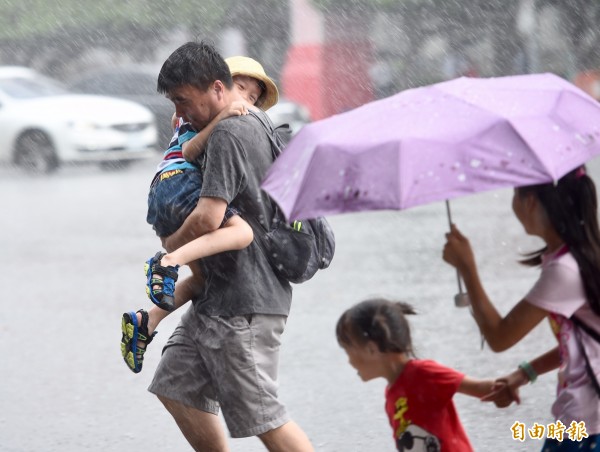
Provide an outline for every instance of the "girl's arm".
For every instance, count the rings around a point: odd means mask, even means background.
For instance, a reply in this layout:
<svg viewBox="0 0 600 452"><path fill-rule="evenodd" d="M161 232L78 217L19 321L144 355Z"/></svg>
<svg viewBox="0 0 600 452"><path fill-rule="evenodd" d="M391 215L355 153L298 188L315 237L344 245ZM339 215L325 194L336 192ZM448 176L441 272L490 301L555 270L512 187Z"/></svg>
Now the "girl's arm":
<svg viewBox="0 0 600 452"><path fill-rule="evenodd" d="M492 390L494 384L494 380L484 380L476 379L466 376L465 376L462 381L458 388L457 392L467 395L480 398L484 396L489 394Z"/></svg>
<svg viewBox="0 0 600 452"><path fill-rule="evenodd" d="M253 241L253 232L250 226L239 215L233 215L223 227L203 235L191 241L172 252L162 257L161 262L161 266L181 266L202 258L227 251L239 250L247 247Z"/></svg>
<svg viewBox="0 0 600 452"><path fill-rule="evenodd" d="M502 407L507 406L514 401L520 404L520 399L518 393L518 388L532 381L526 371L519 367L516 370L505 376L497 379L491 392L485 395L481 400L494 402L497 406ZM537 376L541 375L556 369L560 366L560 357L558 346L532 360L529 364Z"/></svg>
<svg viewBox="0 0 600 452"><path fill-rule="evenodd" d="M216 116L201 130L190 140L182 144L182 152L185 159L189 162L195 161L202 153L207 143L209 137L218 122L229 117L234 116L244 115L248 113L247 103L241 101L233 101L230 105L226 107Z"/></svg>
<svg viewBox="0 0 600 452"><path fill-rule="evenodd" d="M472 313L484 337L493 351L498 352L508 349L519 341L546 317L546 311L533 305L525 300L521 300L504 318L499 314L487 295L480 280L473 253L467 238L462 235L455 225L451 225L451 231L446 235L447 241L443 253L444 260L458 269L464 281L471 301Z"/></svg>

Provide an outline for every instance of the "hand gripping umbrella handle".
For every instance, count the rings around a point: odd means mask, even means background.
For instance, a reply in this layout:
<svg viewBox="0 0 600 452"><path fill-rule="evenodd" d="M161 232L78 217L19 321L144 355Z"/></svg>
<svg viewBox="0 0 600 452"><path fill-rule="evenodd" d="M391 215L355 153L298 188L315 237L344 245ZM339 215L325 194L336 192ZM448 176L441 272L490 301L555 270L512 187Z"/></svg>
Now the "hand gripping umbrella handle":
<svg viewBox="0 0 600 452"><path fill-rule="evenodd" d="M456 271L458 287L459 289L459 293L455 295L454 301L456 307L465 307L470 305L470 301L467 293L463 291L462 283L458 269ZM449 201L447 200L445 201L449 227L451 227L452 223L450 207Z"/></svg>

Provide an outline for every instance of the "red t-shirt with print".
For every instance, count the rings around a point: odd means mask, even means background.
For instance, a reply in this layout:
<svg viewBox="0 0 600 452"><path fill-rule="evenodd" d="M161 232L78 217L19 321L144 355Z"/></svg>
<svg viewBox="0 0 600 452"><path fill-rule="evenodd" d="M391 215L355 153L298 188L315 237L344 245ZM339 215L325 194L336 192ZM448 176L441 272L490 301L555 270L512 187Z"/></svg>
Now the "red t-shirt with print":
<svg viewBox="0 0 600 452"><path fill-rule="evenodd" d="M405 449L448 452L467 452L473 449L460 421L452 399L463 379L464 374L441 365L434 361L413 359L409 361L395 382L386 388L386 409L393 432L394 439L397 445L403 444Z"/></svg>

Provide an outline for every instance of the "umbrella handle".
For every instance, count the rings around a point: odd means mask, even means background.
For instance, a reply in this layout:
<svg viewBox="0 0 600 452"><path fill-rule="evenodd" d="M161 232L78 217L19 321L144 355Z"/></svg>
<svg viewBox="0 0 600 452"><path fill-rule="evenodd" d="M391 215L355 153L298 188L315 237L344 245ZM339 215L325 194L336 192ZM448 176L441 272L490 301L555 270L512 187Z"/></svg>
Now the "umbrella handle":
<svg viewBox="0 0 600 452"><path fill-rule="evenodd" d="M456 271L458 285L459 289L459 293L455 295L454 301L456 307L465 307L470 306L470 299L468 293L463 292L462 284L460 276L458 269ZM447 200L445 201L449 227L451 227L452 223L450 207L449 201ZM483 351L485 342L485 338L482 333L480 333L481 337L480 347Z"/></svg>
<svg viewBox="0 0 600 452"><path fill-rule="evenodd" d="M447 212L448 224L450 228L452 225L451 211L450 208L449 200L445 200L446 210Z"/></svg>
<svg viewBox="0 0 600 452"><path fill-rule="evenodd" d="M456 307L465 307L470 305L469 297L467 293L463 291L462 283L458 269L456 271L457 280L459 291L459 293L455 295L454 301ZM450 205L448 200L445 200L448 222L450 228L452 224L452 219L451 214Z"/></svg>

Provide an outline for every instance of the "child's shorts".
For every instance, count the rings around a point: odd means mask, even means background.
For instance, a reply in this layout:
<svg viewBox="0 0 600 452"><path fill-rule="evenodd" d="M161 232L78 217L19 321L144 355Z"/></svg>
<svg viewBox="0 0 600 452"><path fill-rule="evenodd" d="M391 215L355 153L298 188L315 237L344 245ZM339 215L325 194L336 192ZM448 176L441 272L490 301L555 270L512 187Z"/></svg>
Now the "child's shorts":
<svg viewBox="0 0 600 452"><path fill-rule="evenodd" d="M167 237L179 229L187 217L196 207L199 199L202 186L202 173L197 169L185 168L167 171L159 175L151 185L148 197L148 203L147 222L152 225L158 237ZM222 225L226 223L228 219L240 212L228 206Z"/></svg>

